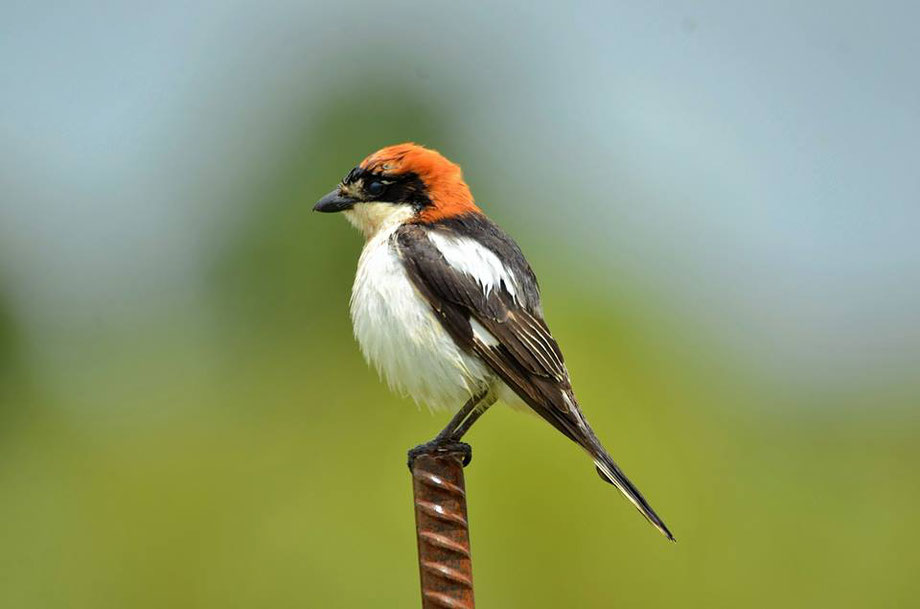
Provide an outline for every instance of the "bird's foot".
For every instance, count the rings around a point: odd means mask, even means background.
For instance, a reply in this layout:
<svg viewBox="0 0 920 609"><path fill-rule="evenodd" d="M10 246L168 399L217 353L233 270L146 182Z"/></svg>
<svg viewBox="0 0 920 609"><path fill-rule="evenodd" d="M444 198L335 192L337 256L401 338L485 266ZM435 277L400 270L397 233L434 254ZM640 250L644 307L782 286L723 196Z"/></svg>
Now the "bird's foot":
<svg viewBox="0 0 920 609"><path fill-rule="evenodd" d="M436 455L459 454L462 458L462 463L465 468L471 462L472 456L472 450L469 444L455 440L435 438L434 440L417 446L408 451L408 459L407 464L411 472L416 458L422 455Z"/></svg>

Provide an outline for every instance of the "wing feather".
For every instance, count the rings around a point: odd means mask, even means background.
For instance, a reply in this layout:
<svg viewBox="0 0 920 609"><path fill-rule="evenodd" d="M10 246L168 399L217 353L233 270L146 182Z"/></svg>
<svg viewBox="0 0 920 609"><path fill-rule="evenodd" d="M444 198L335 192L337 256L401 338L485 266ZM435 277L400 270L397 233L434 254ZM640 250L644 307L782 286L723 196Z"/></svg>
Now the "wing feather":
<svg viewBox="0 0 920 609"><path fill-rule="evenodd" d="M530 375L554 380L558 386L540 401L561 401L560 391L570 390L568 375L560 349L543 321L516 299L505 287L506 283L523 280L514 277L493 285L487 290L484 282L450 265L435 244L428 237L424 228L409 224L395 233L396 245L413 283L427 298L435 310L443 313L446 309L458 309L469 318L474 318L499 342L499 348L488 358L498 364L495 358L502 359L501 371L505 374L515 374L520 385L527 386ZM449 328L455 339L460 337L463 345L471 349L476 341L471 328L467 329L462 325ZM481 344L479 348L494 349L490 345Z"/></svg>
<svg viewBox="0 0 920 609"><path fill-rule="evenodd" d="M545 420L592 455L603 479L617 486L656 527L673 540L670 532L632 483L622 473L597 439L577 405L562 353L542 317L536 280L516 245L493 225L486 224L485 232L492 247L502 247L511 267L504 269L512 275L499 281L489 278L476 277L451 265L427 233L439 228L409 224L393 232L394 245L414 286L426 298L448 332L459 346L477 355L526 403ZM474 332L472 319L490 334L488 342ZM521 286L521 294L509 292L507 285Z"/></svg>

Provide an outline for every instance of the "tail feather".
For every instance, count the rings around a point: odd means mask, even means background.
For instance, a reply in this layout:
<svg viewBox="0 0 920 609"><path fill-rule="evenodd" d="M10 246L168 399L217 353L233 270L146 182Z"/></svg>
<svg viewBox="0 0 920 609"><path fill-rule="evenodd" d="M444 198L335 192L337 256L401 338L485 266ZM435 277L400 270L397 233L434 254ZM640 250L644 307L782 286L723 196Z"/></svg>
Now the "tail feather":
<svg viewBox="0 0 920 609"><path fill-rule="evenodd" d="M677 541L663 521L655 512L636 487L619 468L609 455L602 448L598 447L591 451L598 473L602 479L618 488L650 522L654 526L671 541Z"/></svg>

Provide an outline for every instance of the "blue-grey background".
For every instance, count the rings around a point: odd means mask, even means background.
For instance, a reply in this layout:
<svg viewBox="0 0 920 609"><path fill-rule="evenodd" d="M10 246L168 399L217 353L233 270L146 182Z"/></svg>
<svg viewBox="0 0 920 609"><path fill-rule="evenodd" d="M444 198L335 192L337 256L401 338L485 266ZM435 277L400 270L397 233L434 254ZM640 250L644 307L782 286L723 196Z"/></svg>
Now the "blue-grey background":
<svg viewBox="0 0 920 609"><path fill-rule="evenodd" d="M413 525L404 449L434 434L444 421L387 392L365 366L351 338L346 303L361 239L342 219L309 214L311 204L367 153L410 139L437 148L462 165L479 204L517 238L541 278L549 322L565 351L583 405L599 434L673 528L680 543L668 545L595 475L581 454L535 418L495 408L470 435L477 455L467 473L478 597L482 606L903 606L915 598L920 406L920 88L916 5L906 2L645 3L240 2L164 3L22 3L0 2L0 605L22 607L413 606L417 601Z"/></svg>

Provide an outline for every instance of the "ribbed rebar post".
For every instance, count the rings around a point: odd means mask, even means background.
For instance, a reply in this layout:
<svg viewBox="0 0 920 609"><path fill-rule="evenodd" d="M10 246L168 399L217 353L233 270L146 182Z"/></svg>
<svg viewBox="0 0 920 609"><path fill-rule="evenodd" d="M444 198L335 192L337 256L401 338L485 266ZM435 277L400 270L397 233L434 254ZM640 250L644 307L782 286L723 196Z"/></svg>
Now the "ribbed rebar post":
<svg viewBox="0 0 920 609"><path fill-rule="evenodd" d="M474 609L474 602L471 559L462 453L436 452L417 455L412 465L412 469L422 602L423 609Z"/></svg>

